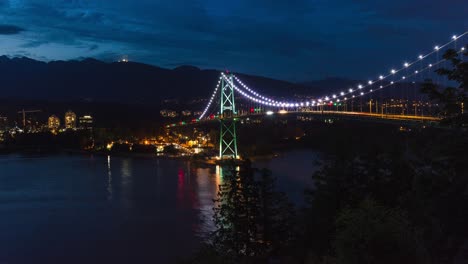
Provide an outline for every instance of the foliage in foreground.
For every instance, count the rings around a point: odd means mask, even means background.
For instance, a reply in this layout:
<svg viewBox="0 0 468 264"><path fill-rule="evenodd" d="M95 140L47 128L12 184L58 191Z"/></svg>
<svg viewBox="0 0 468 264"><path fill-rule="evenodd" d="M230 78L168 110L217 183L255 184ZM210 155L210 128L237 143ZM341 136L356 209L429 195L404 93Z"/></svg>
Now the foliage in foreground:
<svg viewBox="0 0 468 264"><path fill-rule="evenodd" d="M293 216L293 210L285 195L275 190L275 180L271 177L271 173L266 170L259 172L251 167L250 161L246 161L237 170L234 164L228 164L224 169L224 182L220 187L216 202L214 219L217 229L214 234L213 245L217 252L236 261L251 259L259 260L275 254L289 244L292 238L293 228L292 222Z"/></svg>
<svg viewBox="0 0 468 264"><path fill-rule="evenodd" d="M308 207L305 214L304 227L307 232L302 238L303 251L314 259L336 257L339 263L451 263L464 252L468 241L468 168L466 164L468 157L465 152L468 147L468 136L466 132L458 133L448 132L433 139L426 138L426 146L417 146L418 151L413 151L404 142L393 151L381 149L372 152L334 157L319 171L314 176L316 188L308 192ZM393 258L399 256L398 261L386 262L391 258L387 253L390 246ZM404 248L411 248L416 255L409 254ZM356 256L357 261L353 261L349 254ZM360 245L352 247L349 241ZM377 216L388 214L385 219ZM352 225L355 230L346 229ZM346 224L354 221L354 225ZM374 219L369 218L374 213ZM424 136L423 132L417 136Z"/></svg>
<svg viewBox="0 0 468 264"><path fill-rule="evenodd" d="M468 119L466 115L468 107L467 97L468 95L468 62L465 57L468 57L468 45L466 45L464 53L453 49L449 49L444 53L443 58L451 63L450 67L444 68L440 68L436 70L436 73L457 84L456 86L440 87L431 80L426 80L422 87L422 91L428 94L430 99L439 104L441 117L444 117L443 123L451 125L468 125Z"/></svg>

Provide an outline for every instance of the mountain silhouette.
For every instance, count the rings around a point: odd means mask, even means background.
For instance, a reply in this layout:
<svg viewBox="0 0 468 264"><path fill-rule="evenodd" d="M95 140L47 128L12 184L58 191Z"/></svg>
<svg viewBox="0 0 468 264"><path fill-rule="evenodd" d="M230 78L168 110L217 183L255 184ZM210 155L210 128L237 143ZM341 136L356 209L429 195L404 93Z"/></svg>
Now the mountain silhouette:
<svg viewBox="0 0 468 264"><path fill-rule="evenodd" d="M37 100L61 101L114 102L119 103L153 105L158 104L167 99L175 99L180 102L187 101L196 98L208 98L211 94L216 85L220 71L216 70L203 70L196 67L187 65L171 69L167 69L136 62L115 62L109 63L90 58L79 60L43 62L24 57L14 57L0 56L0 98L32 99ZM338 92L349 87L356 85L359 81L337 78L331 78L303 83L297 83L244 74L237 74L242 81L259 92L270 96L291 98L291 95L306 96L322 96L328 93ZM384 96L409 96L404 85L396 85L384 92ZM417 92L412 89L411 95L416 96Z"/></svg>
<svg viewBox="0 0 468 264"><path fill-rule="evenodd" d="M43 62L24 57L12 58L5 56L0 56L0 81L2 89L1 98L41 99L57 101L72 100L106 101L132 103L158 103L162 100L170 98L185 99L209 97L216 84L219 77L219 70L204 70L191 66L181 66L174 69L167 69L136 62L118 62L108 63L93 59ZM270 92L276 92L280 95L287 95L291 89L298 89L303 85L261 77L237 74L253 87L262 87Z"/></svg>

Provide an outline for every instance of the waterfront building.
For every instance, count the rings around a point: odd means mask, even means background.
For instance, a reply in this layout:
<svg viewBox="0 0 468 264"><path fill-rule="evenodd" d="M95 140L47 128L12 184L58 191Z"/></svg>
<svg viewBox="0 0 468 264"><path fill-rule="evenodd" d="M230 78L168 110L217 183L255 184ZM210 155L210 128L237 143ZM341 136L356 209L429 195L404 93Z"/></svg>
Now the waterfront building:
<svg viewBox="0 0 468 264"><path fill-rule="evenodd" d="M53 115L48 118L48 126L49 130L53 131L57 131L60 127L60 119L55 115Z"/></svg>
<svg viewBox="0 0 468 264"><path fill-rule="evenodd" d="M65 128L68 129L76 129L76 114L70 110L65 113Z"/></svg>
<svg viewBox="0 0 468 264"><path fill-rule="evenodd" d="M90 115L86 115L79 117L79 127L80 129L91 130L93 129L93 117Z"/></svg>
<svg viewBox="0 0 468 264"><path fill-rule="evenodd" d="M164 109L160 111L161 116L166 117L172 117L170 118L176 117L178 116L177 112L173 110Z"/></svg>

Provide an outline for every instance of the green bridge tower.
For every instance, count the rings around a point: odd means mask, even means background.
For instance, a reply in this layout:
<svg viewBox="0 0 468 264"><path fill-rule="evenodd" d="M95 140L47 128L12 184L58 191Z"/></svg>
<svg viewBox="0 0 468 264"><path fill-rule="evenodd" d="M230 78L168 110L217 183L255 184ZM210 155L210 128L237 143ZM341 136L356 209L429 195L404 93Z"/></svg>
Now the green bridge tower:
<svg viewBox="0 0 468 264"><path fill-rule="evenodd" d="M220 91L221 95L220 112L220 131L219 154L219 159L238 159L237 146L236 121L235 117L237 113L235 105L233 75L229 74L225 75L223 73L223 77L221 80L221 87Z"/></svg>

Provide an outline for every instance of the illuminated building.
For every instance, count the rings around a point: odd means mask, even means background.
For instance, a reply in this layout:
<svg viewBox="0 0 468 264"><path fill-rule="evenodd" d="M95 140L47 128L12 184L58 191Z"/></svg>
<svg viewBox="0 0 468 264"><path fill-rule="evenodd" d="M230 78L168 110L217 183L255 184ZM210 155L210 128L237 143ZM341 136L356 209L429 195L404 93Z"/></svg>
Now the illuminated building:
<svg viewBox="0 0 468 264"><path fill-rule="evenodd" d="M49 130L53 131L57 131L60 127L60 120L57 116L53 115L48 118L48 126Z"/></svg>
<svg viewBox="0 0 468 264"><path fill-rule="evenodd" d="M168 112L168 117L177 117L178 115L176 111L171 111L173 110L169 111Z"/></svg>
<svg viewBox="0 0 468 264"><path fill-rule="evenodd" d="M164 109L160 111L160 114L164 117L177 117L178 115L176 111Z"/></svg>
<svg viewBox="0 0 468 264"><path fill-rule="evenodd" d="M65 113L65 128L68 129L76 129L76 114L73 112L69 110L69 111Z"/></svg>
<svg viewBox="0 0 468 264"><path fill-rule="evenodd" d="M93 117L90 115L86 115L79 117L79 128L82 129L92 130L93 126Z"/></svg>
<svg viewBox="0 0 468 264"><path fill-rule="evenodd" d="M182 115L185 116L191 116L192 112L189 110L184 110L183 112L182 110Z"/></svg>

